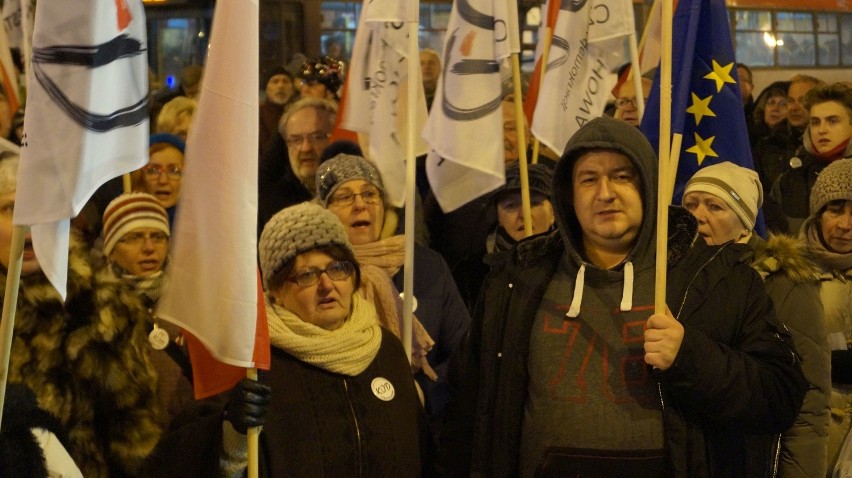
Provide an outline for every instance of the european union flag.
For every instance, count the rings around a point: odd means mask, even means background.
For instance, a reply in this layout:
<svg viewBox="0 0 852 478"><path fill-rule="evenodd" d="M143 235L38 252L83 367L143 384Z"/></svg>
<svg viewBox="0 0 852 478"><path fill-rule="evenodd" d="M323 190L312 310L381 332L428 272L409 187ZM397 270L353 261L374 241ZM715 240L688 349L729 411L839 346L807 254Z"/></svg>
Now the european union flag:
<svg viewBox="0 0 852 478"><path fill-rule="evenodd" d="M673 19L672 90L672 133L679 133L683 135L673 200L673 204L679 204L687 181L700 168L726 160L754 170L739 87L728 16L724 0L679 0ZM658 73L645 112L641 129L654 147L658 148L660 103L659 77Z"/></svg>

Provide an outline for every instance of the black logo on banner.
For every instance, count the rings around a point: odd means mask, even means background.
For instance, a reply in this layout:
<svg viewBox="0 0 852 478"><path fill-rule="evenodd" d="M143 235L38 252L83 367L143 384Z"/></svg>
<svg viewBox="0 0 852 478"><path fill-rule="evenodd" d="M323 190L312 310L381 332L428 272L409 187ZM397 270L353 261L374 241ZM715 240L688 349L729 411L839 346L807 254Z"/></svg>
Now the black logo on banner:
<svg viewBox="0 0 852 478"><path fill-rule="evenodd" d="M146 52L139 40L129 37L125 33L107 42L96 46L80 45L67 45L33 48L32 57L32 65L34 76L53 101L74 121L86 129L98 132L105 132L118 128L136 125L148 118L147 100L145 96L136 103L107 114L94 113L70 100L62 90L44 71L43 66L53 64L84 67L94 69L115 61L140 55Z"/></svg>

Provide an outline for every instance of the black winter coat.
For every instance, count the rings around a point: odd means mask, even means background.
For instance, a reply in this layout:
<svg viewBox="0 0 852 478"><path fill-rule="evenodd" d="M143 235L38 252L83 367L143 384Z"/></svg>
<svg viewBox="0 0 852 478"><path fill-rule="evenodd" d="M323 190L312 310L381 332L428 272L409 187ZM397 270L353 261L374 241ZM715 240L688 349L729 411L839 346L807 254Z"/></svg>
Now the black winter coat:
<svg viewBox="0 0 852 478"><path fill-rule="evenodd" d="M273 390L263 431L260 438L260 460L261 476L280 478L346 477L383 478L410 477L415 478L421 475L421 445L425 437L424 417L402 344L388 330L382 329L382 342L378 353L371 364L358 376L352 377L330 372L302 362L276 347L272 347L272 362L267 381ZM373 390L374 382L379 376L393 384L394 394L392 399L385 401Z"/></svg>

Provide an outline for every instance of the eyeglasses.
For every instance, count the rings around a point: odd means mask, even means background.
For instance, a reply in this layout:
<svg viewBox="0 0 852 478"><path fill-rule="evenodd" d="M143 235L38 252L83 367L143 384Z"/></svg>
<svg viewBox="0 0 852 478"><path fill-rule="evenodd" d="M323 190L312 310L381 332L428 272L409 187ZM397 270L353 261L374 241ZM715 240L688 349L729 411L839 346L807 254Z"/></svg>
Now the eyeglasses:
<svg viewBox="0 0 852 478"><path fill-rule="evenodd" d="M345 261L338 261L330 264L327 268L323 269L312 267L305 269L290 276L287 281L292 282L303 288L312 286L318 283L322 274L325 273L332 281L341 281L350 277L354 271L354 266L351 262Z"/></svg>
<svg viewBox="0 0 852 478"><path fill-rule="evenodd" d="M171 165L165 166L157 164L150 164L141 169L147 178L152 179L157 179L165 172L170 179L180 179L182 176L182 168L176 165Z"/></svg>
<svg viewBox="0 0 852 478"><path fill-rule="evenodd" d="M382 193L376 188L370 188L359 193L355 193L348 191L341 191L331 197L329 203L336 206L348 206L354 203L356 196L360 196L365 203L372 204L379 204L382 200Z"/></svg>
<svg viewBox="0 0 852 478"><path fill-rule="evenodd" d="M621 108L625 107L629 104L636 108L638 104L637 102L637 98L633 97L633 98L623 97L617 99L615 103L616 107ZM647 105L647 99L643 97L643 102Z"/></svg>
<svg viewBox="0 0 852 478"><path fill-rule="evenodd" d="M124 235L118 242L128 245L135 246L140 246L150 239L151 242L155 245L164 245L169 239L168 235L162 232L152 232L148 233L136 232L132 232Z"/></svg>
<svg viewBox="0 0 852 478"><path fill-rule="evenodd" d="M788 103L786 99L780 98L772 98L767 101L766 106L774 106L781 107L783 108L788 106Z"/></svg>
<svg viewBox="0 0 852 478"><path fill-rule="evenodd" d="M316 132L305 135L288 135L285 139L287 146L291 148L296 148L301 146L307 140L311 146L315 147L325 141L330 137L330 133L319 132Z"/></svg>

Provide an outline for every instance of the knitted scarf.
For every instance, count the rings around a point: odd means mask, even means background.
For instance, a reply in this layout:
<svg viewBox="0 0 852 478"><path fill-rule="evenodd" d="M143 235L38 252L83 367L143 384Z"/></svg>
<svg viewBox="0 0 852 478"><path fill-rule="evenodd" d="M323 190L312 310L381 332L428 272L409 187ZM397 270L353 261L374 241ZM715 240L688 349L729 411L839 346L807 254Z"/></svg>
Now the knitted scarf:
<svg viewBox="0 0 852 478"><path fill-rule="evenodd" d="M810 216L802 226L802 234L807 244L809 250L824 267L837 271L846 271L852 269L852 253L843 254L831 251L826 246L820 236L819 227L819 222L815 216Z"/></svg>
<svg viewBox="0 0 852 478"><path fill-rule="evenodd" d="M147 307L150 308L157 302L168 283L168 276L161 270L153 274L147 275L133 275L112 261L107 269L111 276L126 283L130 288L138 293Z"/></svg>
<svg viewBox="0 0 852 478"><path fill-rule="evenodd" d="M367 244L353 246L353 251L361 269L362 288L368 300L375 304L378 314L380 323L401 340L402 304L399 293L391 279L400 269L404 263L405 238L402 234ZM437 380L437 375L426 360L426 356L435 343L416 316L413 320L412 365L421 368L430 379Z"/></svg>
<svg viewBox="0 0 852 478"><path fill-rule="evenodd" d="M357 376L367 368L378 353L381 342L381 330L377 320L377 312L372 303L362 297L359 293L354 293L352 299L353 303L352 312L339 329L330 331L304 321L281 305L268 302L266 309L271 343L301 361L318 367L328 371L349 376Z"/></svg>

